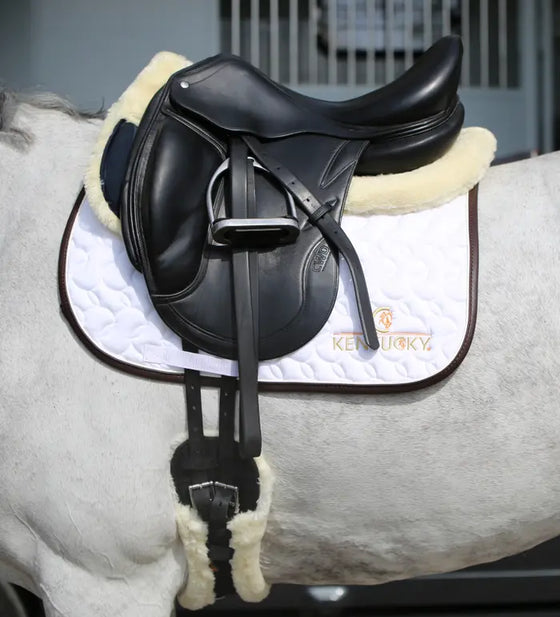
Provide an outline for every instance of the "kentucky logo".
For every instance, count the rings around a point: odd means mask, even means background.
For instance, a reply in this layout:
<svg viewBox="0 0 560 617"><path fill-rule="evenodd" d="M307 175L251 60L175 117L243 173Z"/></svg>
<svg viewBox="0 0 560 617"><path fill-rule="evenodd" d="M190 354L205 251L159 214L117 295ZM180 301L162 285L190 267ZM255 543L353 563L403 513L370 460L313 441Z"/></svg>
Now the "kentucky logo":
<svg viewBox="0 0 560 617"><path fill-rule="evenodd" d="M384 307L375 310L373 314L375 326L378 333L385 333L389 332L393 322L393 317L391 309Z"/></svg>
<svg viewBox="0 0 560 617"><path fill-rule="evenodd" d="M375 310L373 314L374 321L380 344L380 350L387 351L393 350L405 352L415 352L430 351L432 335L429 333L415 332L406 332L392 331L393 321L393 311L388 307L380 307ZM346 332L333 334L333 349L337 351L353 351L363 349L368 349L362 333Z"/></svg>

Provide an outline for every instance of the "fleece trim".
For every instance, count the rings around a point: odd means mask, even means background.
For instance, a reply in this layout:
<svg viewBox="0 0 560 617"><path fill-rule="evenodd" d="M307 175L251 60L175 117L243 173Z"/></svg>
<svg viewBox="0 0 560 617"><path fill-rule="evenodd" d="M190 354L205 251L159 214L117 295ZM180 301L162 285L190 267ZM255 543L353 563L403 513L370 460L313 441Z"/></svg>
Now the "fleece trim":
<svg viewBox="0 0 560 617"><path fill-rule="evenodd" d="M266 528L271 505L274 480L273 473L262 456L256 459L259 475L260 491L256 509L252 511L243 512L236 515L227 525L231 533L230 547L234 549L234 554L231 562L233 583L238 594L245 602L260 602L269 594L270 586L265 580L260 565L260 558L261 544Z"/></svg>
<svg viewBox="0 0 560 617"><path fill-rule="evenodd" d="M177 54L164 51L155 55L147 66L140 72L136 78L109 110L97 139L84 180L85 187L89 202L101 223L115 233L120 234L121 225L117 216L112 212L103 195L100 173L103 151L117 124L122 120L138 125L149 102L154 95L165 83L171 74L189 65L189 61Z"/></svg>
<svg viewBox="0 0 560 617"><path fill-rule="evenodd" d="M433 208L449 202L459 196L467 193L483 178L495 156L497 142L493 134L485 128L471 127L463 129L450 149L436 161L408 172L371 176L356 176L352 179L346 204L346 211L353 214L403 214Z"/></svg>
<svg viewBox="0 0 560 617"><path fill-rule="evenodd" d="M215 577L212 571L206 544L208 536L208 526L200 517L194 508L178 503L175 509L175 513L178 532L184 548L188 566L188 576L186 585L177 598L181 606L190 610L197 610L214 603L216 598L214 591Z"/></svg>
<svg viewBox="0 0 560 617"><path fill-rule="evenodd" d="M237 592L242 599L248 602L260 602L269 594L270 586L265 580L260 567L260 557L261 543L265 532L271 505L274 480L273 473L262 456L255 459L259 473L259 498L255 510L237 514L227 525L231 533L230 547L234 549L234 555L231 561L233 583ZM176 507L176 520L178 532L184 548L188 566L188 578L185 586L178 596L179 605L190 610L198 610L215 602L215 581L207 551L208 527L195 510L189 506L178 503Z"/></svg>
<svg viewBox="0 0 560 617"><path fill-rule="evenodd" d="M496 149L496 139L489 130L478 127L470 127L462 130L451 148L440 158L429 164L408 172L373 176L357 176L352 179L345 207L346 212L354 214L400 214L433 208L446 203L472 189L486 173L494 157ZM85 179L86 194L91 205L100 222L114 232L120 234L120 221L110 209L103 195L100 174L101 162L104 149L116 125L123 119L138 125L147 105L158 89L162 87L173 73L191 64L185 57L169 52L159 52L149 63L110 109L100 132Z"/></svg>

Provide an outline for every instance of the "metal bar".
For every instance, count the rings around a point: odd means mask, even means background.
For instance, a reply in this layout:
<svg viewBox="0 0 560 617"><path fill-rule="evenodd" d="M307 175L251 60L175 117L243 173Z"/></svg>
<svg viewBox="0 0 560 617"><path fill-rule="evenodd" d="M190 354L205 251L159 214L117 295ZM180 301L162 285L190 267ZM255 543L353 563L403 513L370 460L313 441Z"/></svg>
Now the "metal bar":
<svg viewBox="0 0 560 617"><path fill-rule="evenodd" d="M554 76L554 32L553 28L554 20L552 0L542 0L541 12L542 32L542 50L543 64L542 69L543 99L542 104L543 112L541 118L541 128L542 132L541 145L543 152L551 152L554 148Z"/></svg>
<svg viewBox="0 0 560 617"><path fill-rule="evenodd" d="M451 0L444 0L442 4L442 35L445 36L449 35L451 32Z"/></svg>
<svg viewBox="0 0 560 617"><path fill-rule="evenodd" d="M414 40L413 39L413 0L405 0L404 11L404 38L405 60L405 69L408 69L413 63Z"/></svg>
<svg viewBox="0 0 560 617"><path fill-rule="evenodd" d="M367 85L372 86L375 84L375 53L376 49L375 32L375 0L366 1L366 28L368 35L368 44L366 50L366 79Z"/></svg>
<svg viewBox="0 0 560 617"><path fill-rule="evenodd" d="M279 80L279 17L278 10L279 12L278 0L270 0L270 74L272 79Z"/></svg>
<svg viewBox="0 0 560 617"><path fill-rule="evenodd" d="M348 76L347 81L350 86L356 86L356 38L358 23L357 25L356 6L356 0L348 0L347 26L348 38L347 59L348 57Z"/></svg>
<svg viewBox="0 0 560 617"><path fill-rule="evenodd" d="M464 50L463 58L461 84L465 87L470 87L470 64L471 46L470 23L470 0L462 0L461 7L461 32Z"/></svg>
<svg viewBox="0 0 560 617"><path fill-rule="evenodd" d="M488 0L480 0L479 4L480 10L480 82L481 87L489 87L489 27Z"/></svg>
<svg viewBox="0 0 560 617"><path fill-rule="evenodd" d="M385 10L386 8L386 26L385 35L386 39L385 44L386 55L385 62L385 82L389 83L393 81L395 77L395 62L393 38L394 28L394 0L386 0Z"/></svg>
<svg viewBox="0 0 560 617"><path fill-rule="evenodd" d="M315 0L308 0L309 24L309 37L308 41L309 47L308 51L309 55L309 83L314 84L318 84L318 63L317 40L317 32L316 9Z"/></svg>
<svg viewBox="0 0 560 617"><path fill-rule="evenodd" d="M329 42L328 51L328 81L329 85L336 85L338 76L337 71L337 7L336 0L329 0L328 5L328 38Z"/></svg>
<svg viewBox="0 0 560 617"><path fill-rule="evenodd" d="M432 44L433 40L433 25L432 4L432 0L424 0L423 5L423 28L424 32L423 43L424 49L426 49Z"/></svg>
<svg viewBox="0 0 560 617"><path fill-rule="evenodd" d="M231 7L231 53L236 55L240 55L240 0L232 0Z"/></svg>
<svg viewBox="0 0 560 617"><path fill-rule="evenodd" d="M298 60L299 56L298 43L298 4L297 0L290 0L289 13L289 79L291 84L295 86L299 83L298 68Z"/></svg>
<svg viewBox="0 0 560 617"><path fill-rule="evenodd" d="M498 5L498 39L499 87L502 88L507 88L508 74L508 59L507 36L507 13L506 0L499 0Z"/></svg>
<svg viewBox="0 0 560 617"><path fill-rule="evenodd" d="M538 88L538 46L536 34L535 12L535 3L524 0L517 0L517 9L519 13L519 29L518 33L519 39L521 64L520 69L520 87L524 95L525 103L523 107L525 114L525 127L520 127L525 137L525 145L528 151L532 152L538 147L539 137L538 121L539 115L537 96Z"/></svg>
<svg viewBox="0 0 560 617"><path fill-rule="evenodd" d="M251 0L251 13L250 17L251 21L250 25L251 37L251 63L255 66L260 67L260 0Z"/></svg>

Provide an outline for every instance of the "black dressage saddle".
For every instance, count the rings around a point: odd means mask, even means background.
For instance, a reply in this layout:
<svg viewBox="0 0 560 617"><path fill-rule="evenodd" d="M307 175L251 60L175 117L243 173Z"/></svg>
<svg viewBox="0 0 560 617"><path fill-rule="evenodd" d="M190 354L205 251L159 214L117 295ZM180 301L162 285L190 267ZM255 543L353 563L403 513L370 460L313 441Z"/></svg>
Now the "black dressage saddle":
<svg viewBox="0 0 560 617"><path fill-rule="evenodd" d="M337 296L339 256L343 256L351 273L364 339L373 350L378 347L370 297L358 256L339 224L352 175L405 172L436 160L451 146L463 124L464 110L457 97L462 47L458 37L445 37L429 49L407 73L385 87L346 102L328 102L304 96L276 83L239 57L217 55L175 73L151 101L135 135L121 198L122 231L127 251L134 266L143 273L153 304L165 323L181 337L185 352L203 352L238 361L238 377L220 377L219 436L205 437L202 424L200 373L185 369L188 440L177 449L172 460L172 473L181 502L192 505L209 524L208 555L215 568L218 595L229 589L228 564L231 556L226 525L236 511L254 509L260 492L254 459L261 451L257 372L259 361L288 354L313 338L327 321ZM238 440L234 438L238 395Z"/></svg>

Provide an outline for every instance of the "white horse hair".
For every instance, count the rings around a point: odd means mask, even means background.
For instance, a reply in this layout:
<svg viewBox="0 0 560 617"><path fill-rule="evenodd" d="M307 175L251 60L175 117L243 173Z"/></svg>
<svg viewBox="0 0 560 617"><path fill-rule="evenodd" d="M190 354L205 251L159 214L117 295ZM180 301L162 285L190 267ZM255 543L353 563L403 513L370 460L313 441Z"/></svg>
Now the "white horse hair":
<svg viewBox="0 0 560 617"><path fill-rule="evenodd" d="M421 391L391 395L262 394L263 450L276 475L273 503L261 562L268 582L371 584L460 568L522 551L560 533L560 413L560 356L557 350L560 339L560 212L556 197L560 193L559 154L493 168L481 184L479 195L481 266L477 331L467 359L447 381ZM48 617L167 617L188 575L174 517L175 496L168 469L172 445L184 430L183 387L142 381L106 367L85 351L59 315L56 272L60 238L101 124L25 102L15 107L0 136L0 258L0 313L2 317L0 360L0 575L35 592L43 599ZM215 392L205 391L204 409L217 408ZM216 414L208 413L206 423L215 429Z"/></svg>

